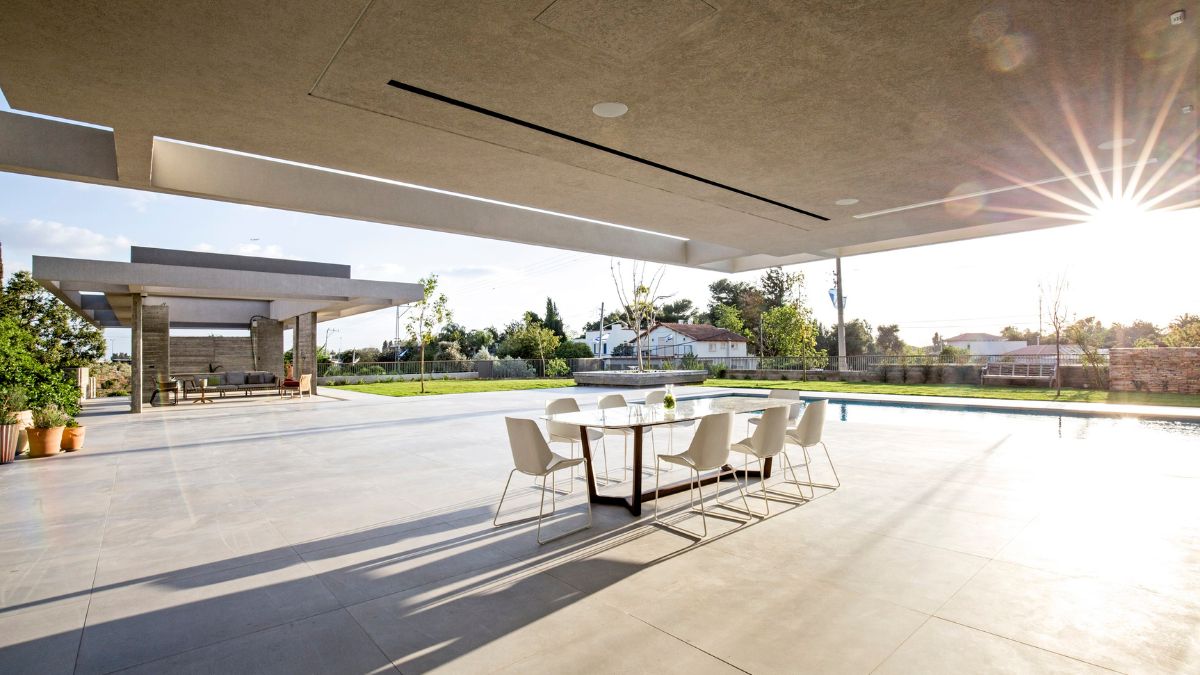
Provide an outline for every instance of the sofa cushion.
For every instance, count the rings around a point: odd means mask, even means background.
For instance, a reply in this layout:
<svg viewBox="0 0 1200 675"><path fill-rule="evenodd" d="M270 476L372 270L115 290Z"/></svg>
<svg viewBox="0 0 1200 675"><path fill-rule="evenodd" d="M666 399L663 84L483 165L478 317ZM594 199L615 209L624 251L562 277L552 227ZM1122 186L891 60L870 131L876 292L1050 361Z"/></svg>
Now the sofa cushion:
<svg viewBox="0 0 1200 675"><path fill-rule="evenodd" d="M234 386L245 384L247 381L247 375L245 372L237 371L232 371L225 374L225 382L222 384L236 385Z"/></svg>
<svg viewBox="0 0 1200 675"><path fill-rule="evenodd" d="M248 379L248 383L263 385L270 385L274 383L274 374L268 371L256 371L253 373L254 379L252 380Z"/></svg>

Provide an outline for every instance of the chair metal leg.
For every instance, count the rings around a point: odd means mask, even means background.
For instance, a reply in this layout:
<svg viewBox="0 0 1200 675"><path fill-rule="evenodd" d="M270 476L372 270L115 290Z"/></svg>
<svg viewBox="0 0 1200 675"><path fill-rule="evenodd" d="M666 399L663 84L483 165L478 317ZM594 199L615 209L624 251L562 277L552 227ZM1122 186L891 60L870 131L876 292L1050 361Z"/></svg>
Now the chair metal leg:
<svg viewBox="0 0 1200 675"><path fill-rule="evenodd" d="M573 534L580 532L592 526L592 516L591 503L590 499L585 499L585 503L587 515L587 521L585 525L548 538L543 539L541 535L542 526L545 495L546 490L543 488L539 511L537 531L537 540L540 545L543 545ZM550 513L545 515L552 515L556 512L555 491L550 489L552 505L552 509ZM543 484L547 479L552 477L552 471L543 478Z"/></svg>
<svg viewBox="0 0 1200 675"><path fill-rule="evenodd" d="M493 521L493 526L498 527L500 526L498 520L506 494L511 482L513 475L516 471L515 467L509 474L496 511Z"/></svg>
<svg viewBox="0 0 1200 675"><path fill-rule="evenodd" d="M807 476L807 481L795 481L795 484L809 487L811 489L820 488L832 490L838 489L841 486L840 479L833 464L826 445L821 441L820 444L826 457L827 462L834 475L835 482L831 484L813 482L811 475L811 457L806 446L800 446L805 456L805 465ZM815 498L815 489L812 494Z"/></svg>

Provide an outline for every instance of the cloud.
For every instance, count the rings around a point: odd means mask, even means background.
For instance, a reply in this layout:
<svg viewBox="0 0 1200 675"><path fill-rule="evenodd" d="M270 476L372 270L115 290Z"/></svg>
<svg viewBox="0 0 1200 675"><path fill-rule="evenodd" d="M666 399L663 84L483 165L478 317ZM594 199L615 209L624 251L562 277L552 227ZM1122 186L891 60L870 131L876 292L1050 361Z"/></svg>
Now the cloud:
<svg viewBox="0 0 1200 675"><path fill-rule="evenodd" d="M123 235L109 236L86 228L68 225L55 221L32 219L15 229L12 234L6 235L5 242L14 248L27 249L36 254L75 257L108 258L126 251L133 242Z"/></svg>
<svg viewBox="0 0 1200 675"><path fill-rule="evenodd" d="M139 213L146 213L148 204L161 199L165 196L156 193L131 189L130 193L129 206Z"/></svg>
<svg viewBox="0 0 1200 675"><path fill-rule="evenodd" d="M446 270L440 274L448 277L452 277L466 279L485 277L495 274L499 271L497 268L489 267L459 267Z"/></svg>
<svg viewBox="0 0 1200 675"><path fill-rule="evenodd" d="M360 263L352 265L352 278L382 281L411 281L410 275L402 265L394 263Z"/></svg>

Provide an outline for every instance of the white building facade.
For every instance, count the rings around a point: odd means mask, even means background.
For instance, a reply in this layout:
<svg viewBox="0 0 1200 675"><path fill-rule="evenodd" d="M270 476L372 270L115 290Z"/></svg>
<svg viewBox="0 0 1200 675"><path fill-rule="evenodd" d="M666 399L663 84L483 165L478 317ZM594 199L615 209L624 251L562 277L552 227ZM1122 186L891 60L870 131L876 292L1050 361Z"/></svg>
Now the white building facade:
<svg viewBox="0 0 1200 675"><path fill-rule="evenodd" d="M968 350L972 356L999 356L1027 346L1026 341L1019 341L1005 340L1003 337L984 333L966 333L949 338L943 339L943 344Z"/></svg>
<svg viewBox="0 0 1200 675"><path fill-rule="evenodd" d="M637 334L636 331L626 328L623 324L618 323L606 326L603 331L598 330L586 331L584 337L572 340L585 344L592 349L593 354L600 358L607 358L618 345L633 341Z"/></svg>
<svg viewBox="0 0 1200 675"><path fill-rule="evenodd" d="M667 356L678 357L691 354L701 358L722 357L747 357L747 340L744 336L729 330L704 324L658 323L649 331L641 346L644 354L652 356Z"/></svg>

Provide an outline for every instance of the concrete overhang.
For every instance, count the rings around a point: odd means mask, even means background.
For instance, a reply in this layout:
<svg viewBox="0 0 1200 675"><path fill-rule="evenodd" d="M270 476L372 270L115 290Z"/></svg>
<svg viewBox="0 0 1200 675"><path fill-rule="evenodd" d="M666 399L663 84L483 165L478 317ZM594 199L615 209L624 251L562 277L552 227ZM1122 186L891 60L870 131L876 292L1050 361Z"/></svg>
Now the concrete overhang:
<svg viewBox="0 0 1200 675"><path fill-rule="evenodd" d="M136 247L131 248L131 262L33 256L33 277L85 319L100 327L129 327L132 313L132 295L142 295L146 304L168 304L172 327L223 329L246 328L255 317L283 320L314 312L320 322L418 301L423 296L420 284L351 279L348 266L298 261Z"/></svg>
<svg viewBox="0 0 1200 675"><path fill-rule="evenodd" d="M1050 3L1034 0L1003 3L720 3L686 0L646 3L642 12L585 0L519 0L457 9L435 0L351 0L323 3L165 3L146 0L80 6L13 0L0 19L0 86L13 108L104 127L100 129L0 114L0 170L165 192L732 272L1074 223L1116 183L1148 188L1139 200L1170 209L1200 203L1197 132L1197 51L1200 40L1200 0ZM592 115L592 104L615 100L630 107L616 119Z"/></svg>

